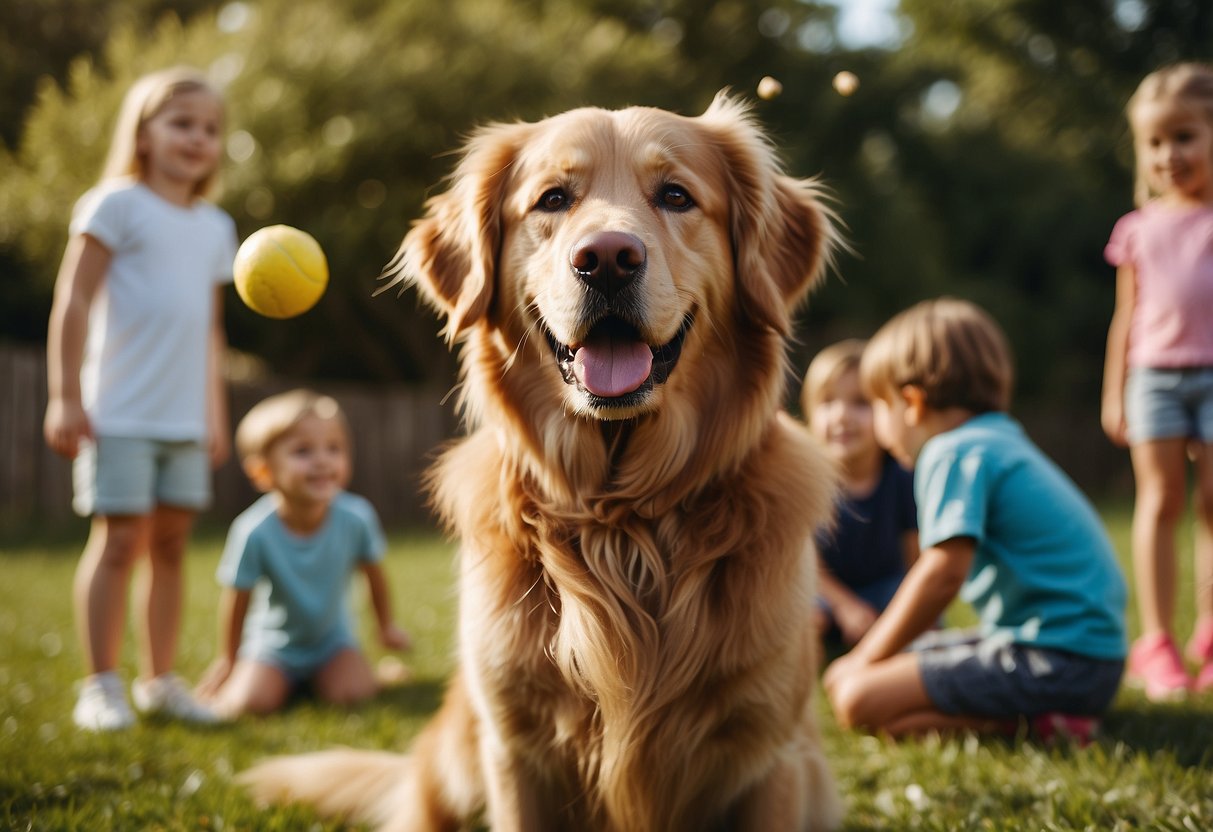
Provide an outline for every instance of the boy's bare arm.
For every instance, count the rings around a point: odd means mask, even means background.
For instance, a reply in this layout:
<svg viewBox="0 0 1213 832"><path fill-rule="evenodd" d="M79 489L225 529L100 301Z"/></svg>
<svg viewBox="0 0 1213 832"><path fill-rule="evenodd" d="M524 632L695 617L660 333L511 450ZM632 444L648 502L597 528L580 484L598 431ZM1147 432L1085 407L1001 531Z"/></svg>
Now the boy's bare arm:
<svg viewBox="0 0 1213 832"><path fill-rule="evenodd" d="M220 597L218 616L218 640L216 656L200 680L197 687L200 694L208 696L215 694L228 677L235 663L242 638L243 627L251 595L250 591L224 587Z"/></svg>
<svg viewBox="0 0 1213 832"><path fill-rule="evenodd" d="M852 652L856 659L870 663L885 659L899 652L936 622L957 594L969 572L975 549L973 538L957 537L925 549L907 574L892 601L865 637Z"/></svg>
<svg viewBox="0 0 1213 832"><path fill-rule="evenodd" d="M372 605L376 619L380 640L388 648L398 650L408 650L411 646L411 640L408 634L395 623L393 614L389 587L382 566L378 563L368 563L361 566L367 581Z"/></svg>
<svg viewBox="0 0 1213 832"><path fill-rule="evenodd" d="M242 639L243 627L252 591L225 587L221 595L219 621L219 654L235 661Z"/></svg>

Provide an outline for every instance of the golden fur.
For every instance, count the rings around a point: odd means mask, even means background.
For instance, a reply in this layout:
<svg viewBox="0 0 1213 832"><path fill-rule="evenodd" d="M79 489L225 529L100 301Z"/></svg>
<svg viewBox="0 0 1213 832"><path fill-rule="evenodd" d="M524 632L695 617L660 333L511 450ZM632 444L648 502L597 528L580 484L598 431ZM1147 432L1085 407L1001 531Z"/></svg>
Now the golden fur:
<svg viewBox="0 0 1213 832"><path fill-rule="evenodd" d="M444 452L429 476L434 503L460 543L459 665L444 704L407 756L338 751L269 760L241 776L260 800L308 800L325 811L379 824L386 831L456 829L481 814L493 830L798 830L834 828L841 813L811 710L817 652L811 622L814 572L813 530L828 518L834 490L828 466L804 432L781 412L791 317L827 258L833 234L815 184L783 175L768 142L741 104L722 95L697 119L648 108L575 110L536 123L494 124L473 135L445 193L434 198L403 242L395 267L445 318L447 339L462 344L462 402L470 434ZM611 344L611 368L627 367L616 344L638 339L654 349L652 378L618 395L571 358L580 346Z"/></svg>

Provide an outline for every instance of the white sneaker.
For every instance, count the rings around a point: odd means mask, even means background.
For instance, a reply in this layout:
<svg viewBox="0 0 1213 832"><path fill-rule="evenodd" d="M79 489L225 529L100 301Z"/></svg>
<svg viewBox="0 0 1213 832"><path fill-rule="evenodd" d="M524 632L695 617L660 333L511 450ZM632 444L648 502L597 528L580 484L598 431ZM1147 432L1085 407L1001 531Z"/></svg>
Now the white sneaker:
<svg viewBox="0 0 1213 832"><path fill-rule="evenodd" d="M76 704L73 711L73 721L80 729L97 732L122 730L135 724L135 716L127 702L124 687L121 680L115 672L109 671L87 677L84 681Z"/></svg>
<svg viewBox="0 0 1213 832"><path fill-rule="evenodd" d="M175 673L169 672L148 680L137 678L132 685L132 697L136 707L141 713L151 715L156 714L199 724L213 724L220 721L218 715L208 707L196 700L183 681Z"/></svg>

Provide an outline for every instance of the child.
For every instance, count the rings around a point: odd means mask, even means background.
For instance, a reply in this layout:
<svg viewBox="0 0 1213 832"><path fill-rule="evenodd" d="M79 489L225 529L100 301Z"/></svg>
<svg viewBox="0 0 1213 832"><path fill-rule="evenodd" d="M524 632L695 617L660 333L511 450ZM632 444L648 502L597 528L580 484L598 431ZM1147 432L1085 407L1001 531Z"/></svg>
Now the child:
<svg viewBox="0 0 1213 832"><path fill-rule="evenodd" d="M85 730L117 730L134 722L117 669L125 619L127 589L135 562L148 553L151 567L137 586L140 673L131 690L137 709L200 723L214 720L172 671L181 617L182 557L194 516L210 501L210 466L217 466L228 456L227 411L220 364L226 343L222 325L222 283L230 282L237 235L231 217L204 199L214 185L221 155L224 105L218 92L193 69L175 68L144 76L126 94L101 181L78 201L70 225L71 234L55 289L48 336L48 405L43 430L50 448L74 461L75 510L94 519L76 575L74 591L77 626L89 671L72 714L76 725Z"/></svg>
<svg viewBox="0 0 1213 832"><path fill-rule="evenodd" d="M359 649L345 600L351 572L359 569L367 579L381 642L390 649L408 649L410 637L393 622L388 585L380 564L386 544L373 507L364 499L344 491L351 472L347 424L335 400L304 389L269 397L250 410L236 430L237 449L249 479L264 495L233 522L217 575L225 588L220 602L218 655L199 686L199 692L225 720L247 712L264 714L282 707L293 687L309 681L319 697L338 704L355 704L377 693L375 676Z"/></svg>
<svg viewBox="0 0 1213 832"><path fill-rule="evenodd" d="M1196 586L1197 621L1187 652L1201 666L1195 682L1189 677L1172 636L1176 581L1175 529L1185 507L1187 453L1195 459L1197 540L1208 539L1213 529L1213 67L1187 62L1159 70L1144 78L1127 107L1136 156L1135 210L1118 220L1105 251L1106 260L1117 268L1115 309L1108 336L1101 419L1104 430L1115 443L1129 446L1137 490L1132 535L1134 570L1142 633L1130 652L1126 678L1155 702L1183 697L1190 689L1213 690L1213 586ZM1210 574L1210 556L1197 543L1197 577Z"/></svg>
<svg viewBox="0 0 1213 832"><path fill-rule="evenodd" d="M1116 693L1124 667L1126 587L1098 515L1070 480L1034 446L1007 411L1013 370L1003 332L983 311L965 301L942 299L921 303L891 319L872 339L861 362L861 385L872 400L877 438L905 465L914 465L921 554L884 613L854 649L827 668L824 684L840 723L896 736L946 730L1008 731L1023 717L1042 733L1059 729L1085 738ZM980 616L977 632L941 631L902 652L933 625L958 593Z"/></svg>
<svg viewBox="0 0 1213 832"><path fill-rule="evenodd" d="M891 600L905 573L918 556L917 531L912 476L877 444L872 424L871 405L859 387L859 363L866 342L852 338L823 348L808 366L800 400L810 431L822 444L841 472L844 494L838 508L835 526L821 534L818 544L821 567L819 578L820 630L824 633L838 633L846 645L856 644Z"/></svg>

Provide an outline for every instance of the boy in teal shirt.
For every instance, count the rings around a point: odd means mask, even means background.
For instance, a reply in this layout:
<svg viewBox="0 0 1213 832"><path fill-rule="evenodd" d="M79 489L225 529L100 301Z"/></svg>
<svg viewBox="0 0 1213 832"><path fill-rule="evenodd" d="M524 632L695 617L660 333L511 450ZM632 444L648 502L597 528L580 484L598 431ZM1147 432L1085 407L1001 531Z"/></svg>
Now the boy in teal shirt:
<svg viewBox="0 0 1213 832"><path fill-rule="evenodd" d="M935 731L966 730L1006 732L1024 718L1045 737L1059 730L1086 739L1118 690L1126 652L1124 580L1098 515L1074 484L1028 438L1007 412L1012 378L1010 355L1002 332L986 314L970 303L946 298L917 305L889 321L870 342L861 364L862 384L872 400L877 438L904 464L914 466L921 554L884 614L851 653L829 666L825 687L841 724L897 736ZM923 636L956 596L972 604L981 622L975 631L944 631Z"/></svg>
<svg viewBox="0 0 1213 832"><path fill-rule="evenodd" d="M308 683L319 698L344 706L360 702L377 693L379 682L358 645L346 598L351 576L358 571L365 576L381 642L388 649L407 650L411 639L394 621L388 585L382 562L386 541L370 502L344 490L352 473L348 425L335 399L300 389L273 396L257 404L241 421L236 437L242 463L253 484L265 494L233 522L217 574L224 588L220 603L218 655L199 684L199 694L226 720L248 713L263 714L279 709L298 685Z"/></svg>

